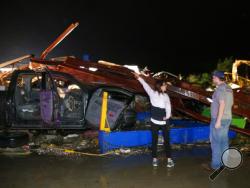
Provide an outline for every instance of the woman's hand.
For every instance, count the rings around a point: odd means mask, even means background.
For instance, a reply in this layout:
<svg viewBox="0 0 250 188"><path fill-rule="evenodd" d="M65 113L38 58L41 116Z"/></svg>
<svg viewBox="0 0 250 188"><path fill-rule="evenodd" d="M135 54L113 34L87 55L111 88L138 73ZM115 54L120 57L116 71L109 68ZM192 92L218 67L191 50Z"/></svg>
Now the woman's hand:
<svg viewBox="0 0 250 188"><path fill-rule="evenodd" d="M136 77L134 78L138 79L140 76L138 73L134 72L131 73Z"/></svg>
<svg viewBox="0 0 250 188"><path fill-rule="evenodd" d="M170 125L169 118L165 117L164 116L163 121L167 122L166 123L166 125Z"/></svg>

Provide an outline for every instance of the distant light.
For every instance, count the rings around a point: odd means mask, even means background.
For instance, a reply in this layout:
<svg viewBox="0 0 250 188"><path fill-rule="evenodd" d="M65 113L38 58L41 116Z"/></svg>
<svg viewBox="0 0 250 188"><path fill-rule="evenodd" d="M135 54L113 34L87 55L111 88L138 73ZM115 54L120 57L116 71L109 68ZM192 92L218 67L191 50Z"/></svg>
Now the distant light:
<svg viewBox="0 0 250 188"><path fill-rule="evenodd" d="M214 101L212 99L207 97L206 99L211 103Z"/></svg>
<svg viewBox="0 0 250 188"><path fill-rule="evenodd" d="M230 86L232 89L236 89L240 88L240 86L236 84L232 83L231 82Z"/></svg>
<svg viewBox="0 0 250 188"><path fill-rule="evenodd" d="M140 72L139 67L136 65L125 65L123 66L131 70L132 70L137 73L139 74Z"/></svg>
<svg viewBox="0 0 250 188"><path fill-rule="evenodd" d="M98 70L97 68L93 67L89 67L89 70L94 72Z"/></svg>
<svg viewBox="0 0 250 188"><path fill-rule="evenodd" d="M98 70L97 68L93 67L89 67L88 70L94 72ZM87 68L83 66L81 66L78 68L85 69Z"/></svg>
<svg viewBox="0 0 250 188"><path fill-rule="evenodd" d="M83 61L90 61L90 55L88 54L83 54L83 58L82 56Z"/></svg>
<svg viewBox="0 0 250 188"><path fill-rule="evenodd" d="M17 68L0 68L0 72L9 72L16 69Z"/></svg>
<svg viewBox="0 0 250 188"><path fill-rule="evenodd" d="M183 78L183 77L180 73L178 76L179 80L182 80Z"/></svg>
<svg viewBox="0 0 250 188"><path fill-rule="evenodd" d="M210 87L205 89L207 90L205 91L211 92L214 90Z"/></svg>
<svg viewBox="0 0 250 188"><path fill-rule="evenodd" d="M6 87L1 85L0 86L0 91L5 91L6 89Z"/></svg>

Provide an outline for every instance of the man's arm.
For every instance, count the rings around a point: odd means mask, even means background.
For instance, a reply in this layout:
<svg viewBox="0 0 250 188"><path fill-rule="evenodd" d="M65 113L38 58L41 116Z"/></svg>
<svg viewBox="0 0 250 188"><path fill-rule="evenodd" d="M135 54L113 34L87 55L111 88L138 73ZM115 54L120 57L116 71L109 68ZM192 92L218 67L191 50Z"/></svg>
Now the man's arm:
<svg viewBox="0 0 250 188"><path fill-rule="evenodd" d="M224 100L220 100L219 103L219 108L216 122L215 127L216 128L220 128L221 126L221 122L225 107L225 101Z"/></svg>

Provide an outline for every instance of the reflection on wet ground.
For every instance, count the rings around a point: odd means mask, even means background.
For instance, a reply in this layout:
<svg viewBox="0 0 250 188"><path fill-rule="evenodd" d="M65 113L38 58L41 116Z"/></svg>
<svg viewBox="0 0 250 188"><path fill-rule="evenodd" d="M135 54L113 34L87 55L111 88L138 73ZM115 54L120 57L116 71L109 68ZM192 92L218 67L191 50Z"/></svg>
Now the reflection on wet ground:
<svg viewBox="0 0 250 188"><path fill-rule="evenodd" d="M154 169L151 165L151 157L149 152L142 154L99 157L93 157L69 158L57 156L34 155L22 156L0 156L0 187L23 187L28 188L51 187L55 188L58 187L62 188L67 187L100 187L104 188L109 187L161 187L180 188L209 187L214 188L218 187L222 188L239 187L250 187L250 158L248 154L244 156L243 166L234 171L224 171L213 183L208 179L209 173L205 171L201 168L201 164L210 160L210 150L207 145L202 147L196 147L179 150L174 150L173 155L176 165L173 169L166 168L166 161L162 152L159 157L160 161L160 166Z"/></svg>

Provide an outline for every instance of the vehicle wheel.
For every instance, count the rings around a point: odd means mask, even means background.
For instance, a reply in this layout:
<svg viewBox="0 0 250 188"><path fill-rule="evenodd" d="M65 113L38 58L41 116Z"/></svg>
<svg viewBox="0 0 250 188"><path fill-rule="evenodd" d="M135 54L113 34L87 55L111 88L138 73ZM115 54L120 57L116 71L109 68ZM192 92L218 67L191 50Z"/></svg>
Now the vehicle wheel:
<svg viewBox="0 0 250 188"><path fill-rule="evenodd" d="M0 147L4 148L8 147L13 148L20 147L26 144L28 144L29 140L29 135L27 133L19 132L1 132L0 135Z"/></svg>
<svg viewBox="0 0 250 188"><path fill-rule="evenodd" d="M0 92L0 115L1 113L0 118L0 127L4 126L6 123L6 96L5 92Z"/></svg>

